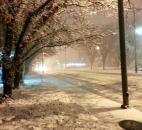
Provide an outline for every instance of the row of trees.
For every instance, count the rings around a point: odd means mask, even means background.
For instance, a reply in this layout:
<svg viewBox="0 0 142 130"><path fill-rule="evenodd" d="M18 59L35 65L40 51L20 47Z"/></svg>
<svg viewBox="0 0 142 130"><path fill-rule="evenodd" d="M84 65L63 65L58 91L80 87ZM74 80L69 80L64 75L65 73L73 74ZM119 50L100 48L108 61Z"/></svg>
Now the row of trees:
<svg viewBox="0 0 142 130"><path fill-rule="evenodd" d="M83 43L83 47L81 44L81 47L84 52L84 56L88 56L87 57L90 64L90 69L93 69L93 66L100 66L104 70L106 66L108 67L120 69L120 51L119 42L119 38L117 30L118 30L117 28L110 30L110 28L104 29L106 28L101 28L97 34L99 34L98 38L94 39L89 38L91 39L85 41L85 43ZM129 32L127 32L126 39L126 51L127 65L128 69L134 70L135 66L135 44L133 38L135 34L129 30ZM141 61L142 57L141 52L142 48L141 44L137 42L137 60L138 58L137 63L140 68L141 64Z"/></svg>
<svg viewBox="0 0 142 130"><path fill-rule="evenodd" d="M73 0L75 1L69 0L0 0L0 21L1 27L3 31L2 35L3 35L2 45L1 43L3 55L2 60L2 66L3 76L2 78L4 87L3 92L3 98L12 97L12 88L18 88L25 61L30 59L38 53L44 48L46 48L48 54L53 54L55 52L53 48L57 46L71 45L78 44L83 44L83 46L93 47L90 43L95 46L101 41L99 40L104 38L106 34L101 33L99 34L95 27L92 28L93 24L86 20L89 15L96 14L103 11L112 9L116 12L116 6L117 4L115 0L106 1L102 0ZM106 55L102 50L104 62L106 58ZM11 57L11 52L14 52L14 58ZM102 44L104 49L108 44ZM91 54L93 51L91 49Z"/></svg>
<svg viewBox="0 0 142 130"><path fill-rule="evenodd" d="M47 29L49 32L50 24L52 23L52 19L53 17L60 9L61 8L65 6L66 1L58 1L50 0L36 1L25 0L27 1L19 0L7 0L9 1L2 0L0 4L0 8L1 22L4 32L4 36L3 49L2 68L3 76L2 78L4 87L3 92L3 97L11 97L12 95L12 88L16 88L19 86L20 76L21 78L21 73L23 69L23 64L29 54L30 53L35 50L36 51L41 47L38 42L40 41L38 40L42 33L47 33ZM14 56L12 59L10 55L13 50L14 52ZM49 46L56 46L53 44L49 43ZM42 39L41 37L40 40Z"/></svg>

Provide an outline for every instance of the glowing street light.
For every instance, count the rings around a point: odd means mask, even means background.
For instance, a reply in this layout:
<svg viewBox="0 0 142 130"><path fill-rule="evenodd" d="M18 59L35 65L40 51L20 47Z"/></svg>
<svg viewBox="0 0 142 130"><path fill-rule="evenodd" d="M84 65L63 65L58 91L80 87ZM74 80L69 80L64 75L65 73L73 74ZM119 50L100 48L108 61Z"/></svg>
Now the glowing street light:
<svg viewBox="0 0 142 130"><path fill-rule="evenodd" d="M41 75L44 71L44 73L48 71L48 69L46 65L44 64L37 64L34 69L34 71L40 73Z"/></svg>
<svg viewBox="0 0 142 130"><path fill-rule="evenodd" d="M99 46L98 46L96 46L96 50L98 50L99 52L100 48Z"/></svg>
<svg viewBox="0 0 142 130"><path fill-rule="evenodd" d="M135 33L139 35L142 35L142 27L137 28L135 29Z"/></svg>
<svg viewBox="0 0 142 130"><path fill-rule="evenodd" d="M135 70L137 74L137 69L138 71L137 66L137 45L136 40L137 42L136 33L138 35L142 35L142 27L139 27L135 29Z"/></svg>

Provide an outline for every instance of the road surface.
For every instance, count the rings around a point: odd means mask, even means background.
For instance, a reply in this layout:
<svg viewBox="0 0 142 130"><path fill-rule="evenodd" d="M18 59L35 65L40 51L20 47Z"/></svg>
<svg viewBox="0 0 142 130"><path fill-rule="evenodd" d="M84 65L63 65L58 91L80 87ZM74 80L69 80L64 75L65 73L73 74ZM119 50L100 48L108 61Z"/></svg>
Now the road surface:
<svg viewBox="0 0 142 130"><path fill-rule="evenodd" d="M64 73L59 73L57 74L51 74L44 76L33 76L35 75L25 77L25 85L28 86L37 86L41 85L55 88L60 90L63 91L71 93L92 93L99 95L97 96L102 96L105 98L115 101L119 103L122 103L122 94L121 85L121 81L117 81L114 83L105 84L100 81L101 82L96 82L96 79L92 79L84 78L79 77L74 74ZM142 95L142 88L137 88L140 86L135 85L133 81L130 85L129 83L130 102L130 106L134 107L142 111L142 103L140 99L141 99ZM106 79L108 76L110 75L106 75ZM137 96L134 96L135 95Z"/></svg>

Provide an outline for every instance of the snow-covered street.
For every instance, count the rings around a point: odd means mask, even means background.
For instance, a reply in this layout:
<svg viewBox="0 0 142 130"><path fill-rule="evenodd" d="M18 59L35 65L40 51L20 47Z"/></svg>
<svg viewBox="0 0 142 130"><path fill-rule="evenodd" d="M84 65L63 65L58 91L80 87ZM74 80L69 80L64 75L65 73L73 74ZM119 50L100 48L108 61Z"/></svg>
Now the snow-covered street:
<svg viewBox="0 0 142 130"><path fill-rule="evenodd" d="M25 78L25 84L28 86L37 86L42 84L44 86L48 85L49 86L52 88L53 87L57 89L62 91L69 92L77 93L77 94L81 92L96 94L117 102L121 103L122 101L122 91L121 78L119 73L111 73L103 72L105 73L99 72L79 71L63 71L61 72L55 73L47 75L41 76L29 76ZM142 86L141 88L142 80L142 76L140 75L129 74L128 78L129 88L130 102L130 106L140 110L142 111L142 103L140 99L142 98Z"/></svg>

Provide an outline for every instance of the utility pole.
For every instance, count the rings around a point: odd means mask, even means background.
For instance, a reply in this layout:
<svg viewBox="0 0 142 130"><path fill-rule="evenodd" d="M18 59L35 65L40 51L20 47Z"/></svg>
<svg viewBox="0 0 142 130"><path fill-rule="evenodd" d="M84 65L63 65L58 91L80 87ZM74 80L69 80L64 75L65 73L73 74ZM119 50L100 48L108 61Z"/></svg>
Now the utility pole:
<svg viewBox="0 0 142 130"><path fill-rule="evenodd" d="M43 51L42 51L40 56L40 60L39 64L40 70L41 68L39 75L40 73L41 83L43 83L43 68L42 70L43 66Z"/></svg>
<svg viewBox="0 0 142 130"><path fill-rule="evenodd" d="M137 65L137 44L135 31L136 27L136 17L135 8L133 4L133 18L134 22L133 20L134 24L133 22L134 26L133 24L134 28L134 48L135 50L134 49L135 53L135 72L137 73L138 72Z"/></svg>
<svg viewBox="0 0 142 130"><path fill-rule="evenodd" d="M43 71L44 65L44 54L43 45L42 43L42 47L41 58L41 65L40 65L42 69L41 70L41 81L43 85L44 79L44 69Z"/></svg>
<svg viewBox="0 0 142 130"><path fill-rule="evenodd" d="M121 65L121 71L122 85L123 101L123 105L122 103L121 108L125 109L129 107L129 98L127 78L127 69L126 58L126 54L125 39L125 30L124 17L124 13L123 0L118 0L118 8L119 24L119 29L120 45L120 49Z"/></svg>
<svg viewBox="0 0 142 130"><path fill-rule="evenodd" d="M67 66L67 47L65 45L65 70Z"/></svg>

